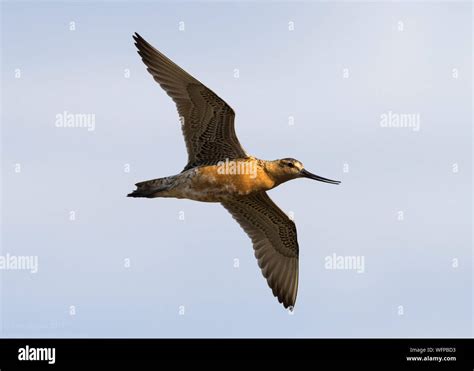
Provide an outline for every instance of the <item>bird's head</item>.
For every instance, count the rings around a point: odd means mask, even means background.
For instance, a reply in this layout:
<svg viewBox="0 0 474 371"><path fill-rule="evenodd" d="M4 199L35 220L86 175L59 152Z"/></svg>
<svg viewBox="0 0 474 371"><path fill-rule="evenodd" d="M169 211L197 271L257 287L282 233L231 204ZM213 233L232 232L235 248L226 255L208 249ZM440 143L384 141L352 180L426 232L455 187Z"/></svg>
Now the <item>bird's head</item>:
<svg viewBox="0 0 474 371"><path fill-rule="evenodd" d="M301 178L307 178L324 182L332 184L338 184L341 182L322 177L314 174L306 170L301 162L295 159L291 158L286 158L268 162L267 170L271 175L277 183L282 183L292 179Z"/></svg>

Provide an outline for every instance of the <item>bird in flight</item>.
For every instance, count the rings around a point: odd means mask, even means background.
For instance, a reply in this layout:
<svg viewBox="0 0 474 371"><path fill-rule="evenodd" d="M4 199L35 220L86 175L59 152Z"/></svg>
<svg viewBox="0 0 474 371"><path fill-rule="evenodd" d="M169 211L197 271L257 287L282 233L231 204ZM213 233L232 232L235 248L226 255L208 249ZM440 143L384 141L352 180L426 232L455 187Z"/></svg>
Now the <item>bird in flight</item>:
<svg viewBox="0 0 474 371"><path fill-rule="evenodd" d="M296 300L298 287L298 265L299 250L295 224L269 197L267 191L289 180L300 178L307 178L338 185L340 182L313 174L306 170L301 162L292 158L285 158L272 161L261 160L246 153L236 136L234 125L235 114L232 108L210 89L186 72L142 38L136 32L133 36L139 54L153 78L166 92L176 104L188 153L188 162L183 171L176 175L136 183L137 189L127 196L151 198L162 197L182 198L205 202L219 202L226 208L252 240L255 256L273 294L285 308L293 309Z"/></svg>

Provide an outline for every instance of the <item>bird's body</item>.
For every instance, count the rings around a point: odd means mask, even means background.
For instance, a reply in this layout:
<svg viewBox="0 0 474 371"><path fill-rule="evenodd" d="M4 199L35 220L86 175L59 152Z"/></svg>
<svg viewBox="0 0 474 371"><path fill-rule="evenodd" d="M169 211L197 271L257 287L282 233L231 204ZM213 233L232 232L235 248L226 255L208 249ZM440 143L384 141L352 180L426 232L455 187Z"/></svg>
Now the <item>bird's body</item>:
<svg viewBox="0 0 474 371"><path fill-rule="evenodd" d="M234 125L234 111L217 95L154 48L136 33L134 37L140 55L153 77L176 103L180 117L189 157L188 162L183 171L177 175L136 183L137 189L127 196L150 198L164 197L181 198L204 202L220 202L232 215L252 240L256 258L263 274L274 294L285 307L294 307L298 285L298 259L299 251L295 224L267 195L267 191L289 180L304 177L335 184L339 182L317 176L305 170L301 162L291 158L287 158L271 161L261 160L247 154L240 144L235 134Z"/></svg>
<svg viewBox="0 0 474 371"><path fill-rule="evenodd" d="M279 184L281 180L272 175L272 161L259 160L253 157L227 160L215 165L205 165L192 168L174 176L137 183L138 189L130 196L149 197L147 198L164 197L181 198L205 202L222 202L237 197L244 197L256 193L269 190Z"/></svg>

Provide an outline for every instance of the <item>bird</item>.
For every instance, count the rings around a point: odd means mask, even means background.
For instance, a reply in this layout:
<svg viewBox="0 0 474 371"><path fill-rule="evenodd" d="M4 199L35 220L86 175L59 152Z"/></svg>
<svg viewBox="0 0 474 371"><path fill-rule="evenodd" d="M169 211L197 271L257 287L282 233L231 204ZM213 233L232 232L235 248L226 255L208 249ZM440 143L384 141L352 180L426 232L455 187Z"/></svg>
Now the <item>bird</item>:
<svg viewBox="0 0 474 371"><path fill-rule="evenodd" d="M306 178L337 185L341 182L316 175L306 170L301 162L293 158L285 158L269 161L259 159L247 153L240 144L234 128L235 112L223 99L160 52L136 32L133 37L137 51L151 76L171 98L176 105L188 154L188 163L179 174L135 183L136 189L127 197L148 198L168 197L206 202L221 203L251 239L257 263L273 294L286 309L293 310L297 298L299 269L299 249L295 223L272 200L266 192L292 179Z"/></svg>

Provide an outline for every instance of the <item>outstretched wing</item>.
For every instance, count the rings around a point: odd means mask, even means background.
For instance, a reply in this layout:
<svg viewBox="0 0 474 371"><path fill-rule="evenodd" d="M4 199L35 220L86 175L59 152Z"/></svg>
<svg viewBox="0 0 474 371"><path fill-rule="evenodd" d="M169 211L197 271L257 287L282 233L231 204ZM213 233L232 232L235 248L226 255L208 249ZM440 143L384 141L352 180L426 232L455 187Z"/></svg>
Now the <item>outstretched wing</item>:
<svg viewBox="0 0 474 371"><path fill-rule="evenodd" d="M188 163L184 170L201 165L214 165L227 158L246 158L247 154L240 144L235 134L234 123L235 114L232 108L212 91L173 62L143 39L137 32L133 37L139 54L153 77L173 100L176 104L180 119L188 153Z"/></svg>
<svg viewBox="0 0 474 371"><path fill-rule="evenodd" d="M288 217L269 197L265 191L256 194L223 202L222 204L232 215L252 240L256 258L263 274L274 294L286 308L295 306L298 286L298 261L299 251L295 224Z"/></svg>

